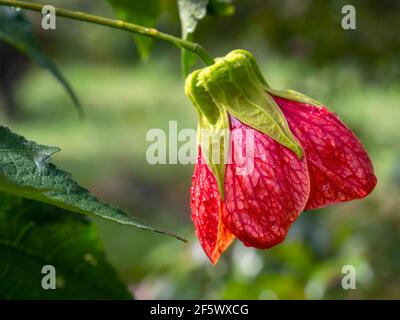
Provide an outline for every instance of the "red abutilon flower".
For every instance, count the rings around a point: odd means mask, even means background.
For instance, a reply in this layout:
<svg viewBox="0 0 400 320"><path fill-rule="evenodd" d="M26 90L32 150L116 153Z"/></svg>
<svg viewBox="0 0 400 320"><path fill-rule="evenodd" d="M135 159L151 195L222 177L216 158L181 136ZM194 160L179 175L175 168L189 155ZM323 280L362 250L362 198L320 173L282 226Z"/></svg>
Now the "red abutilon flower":
<svg viewBox="0 0 400 320"><path fill-rule="evenodd" d="M279 91L271 89L263 78L254 58L248 51L236 50L222 58L218 58L213 65L190 74L186 82L186 93L196 108L199 118L198 142L199 146L198 157L192 181L191 196L192 217L198 238L206 254L214 265L236 237L247 246L263 249L273 247L284 240L291 225L303 210L312 210L340 202L363 198L373 190L377 182L370 159L360 141L338 117L318 102L302 94L292 91ZM251 168L243 173L239 171L244 168Z"/></svg>

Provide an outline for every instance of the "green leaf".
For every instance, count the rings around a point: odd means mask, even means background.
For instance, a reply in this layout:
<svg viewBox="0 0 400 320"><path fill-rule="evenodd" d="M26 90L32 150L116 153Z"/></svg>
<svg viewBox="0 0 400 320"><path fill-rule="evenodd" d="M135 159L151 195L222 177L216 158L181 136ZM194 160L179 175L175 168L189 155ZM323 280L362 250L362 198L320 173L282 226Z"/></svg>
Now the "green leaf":
<svg viewBox="0 0 400 320"><path fill-rule="evenodd" d="M193 41L193 35L196 29L198 22L206 16L207 10L208 0L178 0L178 4L179 14L181 22L182 35L182 39ZM182 48L182 70L185 77L190 73L190 68L194 65L197 60L196 55Z"/></svg>
<svg viewBox="0 0 400 320"><path fill-rule="evenodd" d="M234 14L235 12L235 8L232 4L232 0L209 0L209 2L207 8L208 13L213 15L222 16L230 16Z"/></svg>
<svg viewBox="0 0 400 320"><path fill-rule="evenodd" d="M132 299L124 284L120 281L114 269L107 261L101 245L95 226L82 216L76 215L48 205L0 193L0 299ZM42 279L47 275L42 273L42 268L47 265L55 267L56 283L56 289L44 290L42 286Z"/></svg>
<svg viewBox="0 0 400 320"><path fill-rule="evenodd" d="M189 33L194 33L195 30L199 21L205 17L207 13L208 0L178 0L179 15L180 15L182 31L182 38L186 39Z"/></svg>
<svg viewBox="0 0 400 320"><path fill-rule="evenodd" d="M194 105L198 113L198 142L201 147L203 157L216 179L221 198L224 199L224 183L226 159L229 148L229 121L228 114L224 108L222 108L215 103L206 89L199 79L200 70L192 73L187 79L185 85L185 92Z"/></svg>
<svg viewBox="0 0 400 320"><path fill-rule="evenodd" d="M182 33L182 39L192 41L194 41L194 33L197 27L199 21L203 19L208 13L212 15L223 16L229 16L235 13L235 8L230 0L178 0L178 6L181 23ZM182 70L184 77L188 76L191 69L197 60L197 56L188 50L182 49Z"/></svg>
<svg viewBox="0 0 400 320"><path fill-rule="evenodd" d="M188 76L193 66L197 61L197 55L196 55L189 51L184 49L183 48L181 54L181 58L182 72L184 77ZM192 33L188 33L186 40L193 41L194 37Z"/></svg>
<svg viewBox="0 0 400 320"><path fill-rule="evenodd" d="M36 40L33 30L33 27L29 20L26 19L22 11L11 8L4 7L0 7L0 39L4 40L22 52L51 73L62 85L72 100L75 106L76 106L81 117L83 117L83 111L76 95L74 91L69 83L56 65L44 54Z"/></svg>
<svg viewBox="0 0 400 320"><path fill-rule="evenodd" d="M143 25L147 27L154 27L161 12L161 7L160 0L106 0L109 2L119 19L132 23ZM147 37L138 35L134 35L134 40L137 46L140 55L143 60L148 60L153 44L153 40Z"/></svg>
<svg viewBox="0 0 400 320"><path fill-rule="evenodd" d="M97 216L123 224L134 226L141 229L145 229L174 236L178 239L186 241L171 233L145 225L135 219L130 217L120 209L100 201L90 194L88 190L84 189L75 182L70 174L57 168L56 166L50 163L51 155L61 150L59 148L40 145L14 133L7 128L0 126L0 191L50 204L70 211Z"/></svg>
<svg viewBox="0 0 400 320"><path fill-rule="evenodd" d="M199 74L199 79L204 82L206 88L214 101L219 105L225 108L231 114L245 124L266 134L274 140L290 149L300 158L303 156L303 149L291 131L285 118L279 107L268 93L265 92L266 82L260 78L262 76L259 70L255 65L255 60L249 52L244 53L244 50L234 50L225 57L217 59L215 64L201 70Z"/></svg>

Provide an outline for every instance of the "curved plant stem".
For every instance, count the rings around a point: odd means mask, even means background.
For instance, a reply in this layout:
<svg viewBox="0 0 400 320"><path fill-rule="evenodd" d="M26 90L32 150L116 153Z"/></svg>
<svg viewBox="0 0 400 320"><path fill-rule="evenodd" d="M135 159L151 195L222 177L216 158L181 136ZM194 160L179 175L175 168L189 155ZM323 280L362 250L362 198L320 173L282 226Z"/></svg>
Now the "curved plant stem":
<svg viewBox="0 0 400 320"><path fill-rule="evenodd" d="M206 65L210 65L214 63L214 60L201 45L161 32L153 28L149 28L119 20L111 19L88 14L81 12L58 8L56 8L56 12L57 16L63 17L95 24L117 29L123 30L145 36L151 38L170 43L176 46L190 51L197 55L204 63ZM43 5L23 1L11 0L0 0L0 5L25 9L33 11L42 12Z"/></svg>

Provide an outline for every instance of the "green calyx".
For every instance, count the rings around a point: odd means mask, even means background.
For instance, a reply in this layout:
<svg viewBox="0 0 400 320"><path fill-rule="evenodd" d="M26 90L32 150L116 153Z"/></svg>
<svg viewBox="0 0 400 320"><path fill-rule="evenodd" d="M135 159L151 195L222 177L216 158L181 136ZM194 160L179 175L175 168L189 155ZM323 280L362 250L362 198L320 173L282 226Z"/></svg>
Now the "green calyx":
<svg viewBox="0 0 400 320"><path fill-rule="evenodd" d="M203 82L206 89L216 104L225 109L236 118L245 124L267 135L279 143L285 146L294 152L301 159L303 151L301 146L290 130L286 120L282 112L271 96L265 90L268 86L261 73L254 58L249 52L242 50L235 50L224 57L216 60L215 64L200 71L198 77Z"/></svg>
<svg viewBox="0 0 400 320"><path fill-rule="evenodd" d="M303 102L315 104L314 100L303 95L292 91L277 91L270 88L263 76L254 57L250 52L243 50L234 50L224 57L215 59L215 64L196 71L187 77L185 88L186 93L196 108L199 116L199 127L198 140L210 169L216 178L221 196L223 197L225 166L225 161L228 148L229 128L229 113L243 123L265 134L294 152L300 160L303 155L303 149L291 131L283 113L272 97L272 95Z"/></svg>
<svg viewBox="0 0 400 320"><path fill-rule="evenodd" d="M228 114L224 108L215 103L203 84L198 77L201 70L197 70L188 76L186 80L185 90L186 94L195 106L198 114L198 134L197 139L202 151L203 157L213 174L216 180L221 198L224 199L224 186L225 166L229 142L229 123Z"/></svg>

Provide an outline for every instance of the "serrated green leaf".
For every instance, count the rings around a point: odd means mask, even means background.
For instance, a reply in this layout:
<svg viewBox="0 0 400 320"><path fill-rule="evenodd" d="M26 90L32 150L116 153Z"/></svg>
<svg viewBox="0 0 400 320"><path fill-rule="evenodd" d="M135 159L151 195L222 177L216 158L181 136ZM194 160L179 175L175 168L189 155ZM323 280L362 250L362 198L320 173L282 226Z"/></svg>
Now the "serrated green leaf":
<svg viewBox="0 0 400 320"><path fill-rule="evenodd" d="M32 201L0 193L0 299L132 299L125 285L119 279L114 269L107 261L101 245L95 226L83 216L72 214L58 208ZM42 286L42 279L47 275L42 273L42 269L46 264L55 267L56 283L56 290L44 290Z"/></svg>
<svg viewBox="0 0 400 320"><path fill-rule="evenodd" d="M0 7L0 38L10 44L29 57L44 68L48 70L61 84L69 95L81 116L83 118L83 111L79 101L74 91L69 83L59 69L45 54L41 49L34 35L32 24L25 17L22 11L11 8L4 7Z"/></svg>
<svg viewBox="0 0 400 320"><path fill-rule="evenodd" d="M123 224L130 225L141 229L145 229L174 236L178 239L185 241L181 238L169 232L145 225L141 223L137 220L129 216L120 209L100 201L75 182L70 174L59 169L49 161L52 154L59 151L59 148L40 145L14 133L10 129L0 126L0 191L11 194L50 204L70 211L97 216Z"/></svg>
<svg viewBox="0 0 400 320"><path fill-rule="evenodd" d="M143 25L147 27L154 27L156 24L161 11L161 7L160 0L107 0L110 4L119 19L132 23ZM134 35L133 37L138 49L140 56L143 60L148 60L154 42L152 39L138 35Z"/></svg>
<svg viewBox="0 0 400 320"><path fill-rule="evenodd" d="M228 114L225 109L216 105L202 83L199 80L198 76L200 72L199 70L192 73L187 79L185 85L185 92L194 105L198 113L198 142L201 147L204 159L212 172L216 180L221 198L224 199L224 183L225 171L229 142L229 123Z"/></svg>
<svg viewBox="0 0 400 320"><path fill-rule="evenodd" d="M223 58L217 59L215 64L206 68L201 70L199 77L204 83L209 93L215 102L225 108L231 114L245 124L266 134L276 141L292 150L301 159L303 151L301 146L291 131L284 116L279 107L268 93L265 92L266 83L260 81L260 76L253 66L253 62L249 59L248 55L244 55L242 50L234 51Z"/></svg>

